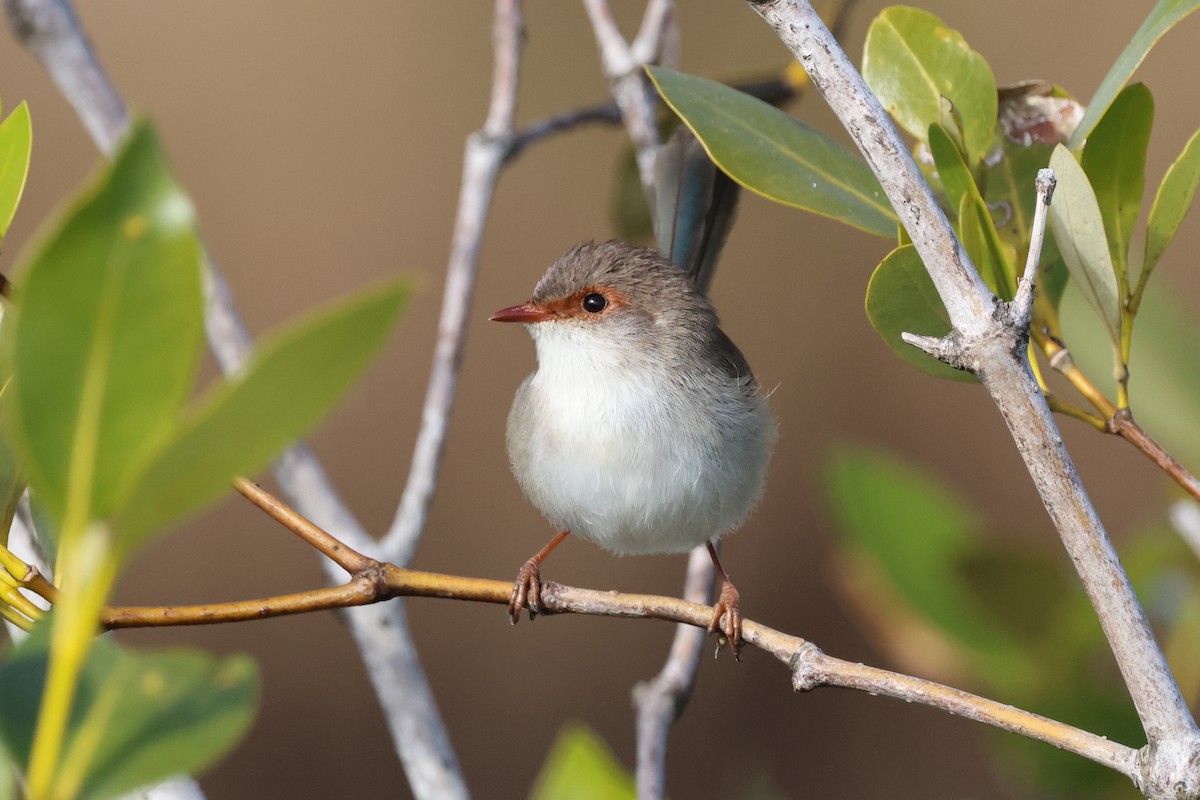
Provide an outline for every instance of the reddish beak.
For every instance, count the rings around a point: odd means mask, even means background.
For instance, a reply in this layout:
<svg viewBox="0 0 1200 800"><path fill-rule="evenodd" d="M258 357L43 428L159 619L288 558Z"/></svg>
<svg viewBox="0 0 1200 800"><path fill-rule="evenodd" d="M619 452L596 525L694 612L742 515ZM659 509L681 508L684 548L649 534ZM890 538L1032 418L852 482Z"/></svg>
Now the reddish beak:
<svg viewBox="0 0 1200 800"><path fill-rule="evenodd" d="M545 321L552 318L553 314L532 303L523 304L502 309L489 316L489 321L525 323L533 323Z"/></svg>

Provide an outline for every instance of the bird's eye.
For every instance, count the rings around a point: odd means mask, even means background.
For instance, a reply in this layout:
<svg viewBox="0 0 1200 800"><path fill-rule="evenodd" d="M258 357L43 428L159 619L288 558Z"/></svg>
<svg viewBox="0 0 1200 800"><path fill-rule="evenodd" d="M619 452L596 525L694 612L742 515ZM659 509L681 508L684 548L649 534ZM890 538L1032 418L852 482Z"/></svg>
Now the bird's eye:
<svg viewBox="0 0 1200 800"><path fill-rule="evenodd" d="M588 293L583 299L582 304L584 310L590 313L599 313L605 309L608 303L605 296L597 292Z"/></svg>

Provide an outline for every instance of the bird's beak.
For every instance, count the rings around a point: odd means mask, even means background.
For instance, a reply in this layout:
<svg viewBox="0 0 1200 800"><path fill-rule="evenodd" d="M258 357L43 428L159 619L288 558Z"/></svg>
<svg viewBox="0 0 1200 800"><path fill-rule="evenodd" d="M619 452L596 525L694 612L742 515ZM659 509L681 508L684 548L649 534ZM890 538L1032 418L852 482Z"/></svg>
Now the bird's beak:
<svg viewBox="0 0 1200 800"><path fill-rule="evenodd" d="M526 303L498 310L488 318L491 321L525 323L533 323L545 321L552 318L553 314L533 303Z"/></svg>

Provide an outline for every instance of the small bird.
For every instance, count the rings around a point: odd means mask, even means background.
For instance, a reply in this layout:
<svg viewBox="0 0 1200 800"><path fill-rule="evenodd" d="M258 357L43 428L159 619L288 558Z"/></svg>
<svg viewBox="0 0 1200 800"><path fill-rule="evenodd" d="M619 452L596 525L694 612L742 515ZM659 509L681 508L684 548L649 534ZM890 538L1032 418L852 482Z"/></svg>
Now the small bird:
<svg viewBox="0 0 1200 800"><path fill-rule="evenodd" d="M491 321L525 323L537 347L537 369L519 387L507 422L507 449L514 473L525 495L561 533L520 568L508 608L514 625L527 601L531 614L540 610L540 562L571 532L615 554L677 553L707 544L722 586L707 630L725 634L736 656L741 640L740 597L721 565L713 543L741 525L760 500L776 431L767 401L741 352L721 329L715 309L688 273L655 251L615 241L578 244L556 261L540 280L530 301L495 312Z"/></svg>

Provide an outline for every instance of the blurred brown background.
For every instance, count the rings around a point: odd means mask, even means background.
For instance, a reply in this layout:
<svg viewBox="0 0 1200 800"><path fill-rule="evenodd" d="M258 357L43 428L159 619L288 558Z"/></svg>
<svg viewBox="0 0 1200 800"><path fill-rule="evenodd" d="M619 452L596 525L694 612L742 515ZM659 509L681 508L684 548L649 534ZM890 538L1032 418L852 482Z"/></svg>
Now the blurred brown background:
<svg viewBox="0 0 1200 800"><path fill-rule="evenodd" d="M490 78L490 3L275 2L80 2L80 15L115 82L133 107L152 117L199 212L207 243L228 276L250 328L257 334L321 301L388 275L408 274L422 287L386 352L311 440L346 499L369 530L388 526L405 478L427 376L466 134L482 124ZM834 655L887 665L842 608L831 578L834 535L823 506L821 467L832 445L845 441L887 446L931 467L986 511L991 528L1053 543L1053 532L999 417L979 387L934 381L901 364L873 334L861 309L866 280L888 245L837 224L747 196L713 291L726 325L773 394L781 431L765 502L724 551L750 617L812 639ZM507 580L551 532L511 480L502 446L511 393L533 365L533 345L520 330L485 323L491 310L523 300L553 258L577 240L610 236L609 189L623 134L594 127L554 139L527 151L502 177L484 245L473 327L437 500L416 567ZM668 786L673 797L737 797L764 785L787 797L1016 797L1024 792L998 780L984 747L990 731L922 708L828 689L796 697L780 664L751 649L742 663L704 658L696 694L671 739ZM470 785L478 797L523 797L562 723L578 719L600 731L626 765L634 763L630 687L658 670L672 630L663 624L567 617L510 628L500 607L417 600L408 606L414 633ZM260 623L127 634L136 645L192 644L218 652L249 651L264 668L263 707L248 741L202 781L211 798L409 796L351 639L334 614ZM315 587L322 578L313 554L243 503L231 500L148 549L121 583L117 600L142 604L242 598ZM924 2L987 57L1000 83L1050 78L1087 99L1153 3L1015 1L991 3ZM36 132L30 183L5 255L8 264L39 222L95 169L100 157L34 60L8 39L0 52L0 91L6 108L28 99ZM585 15L577 3L531 0L520 119L527 121L607 97ZM768 28L742 3L688 3L680 9L683 69L713 77L736 77L781 67L789 56ZM1109 530L1118 536L1163 497L1161 478L1133 449L1065 420L1064 433ZM1152 186L1200 121L1193 75L1200 20L1192 17L1164 39L1138 74L1154 91L1159 112L1148 169ZM615 559L579 540L555 552L546 577L578 585L677 594L684 557ZM1194 306L1200 302L1200 276L1185 255L1200 243L1200 222L1193 218L1159 271ZM869 21L884 3L862 1L852 11L843 39L857 62ZM795 112L830 132L837 125L815 96ZM642 4L621 2L618 9L631 27Z"/></svg>

